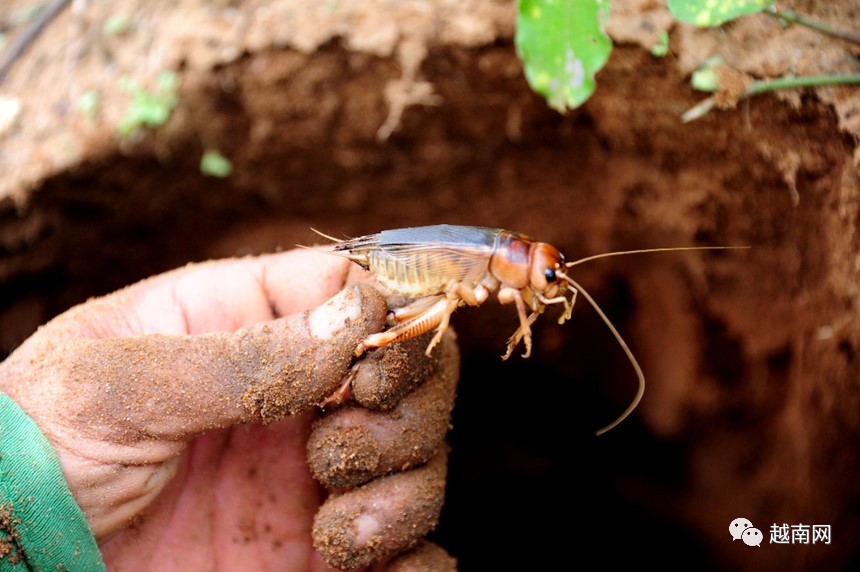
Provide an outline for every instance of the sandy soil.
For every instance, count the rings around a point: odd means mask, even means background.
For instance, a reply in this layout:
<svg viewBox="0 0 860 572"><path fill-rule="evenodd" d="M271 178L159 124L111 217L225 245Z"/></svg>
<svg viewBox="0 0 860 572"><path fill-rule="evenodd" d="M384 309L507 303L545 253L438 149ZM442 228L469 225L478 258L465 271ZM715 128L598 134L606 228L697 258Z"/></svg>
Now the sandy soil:
<svg viewBox="0 0 860 572"><path fill-rule="evenodd" d="M634 392L634 373L606 329L583 303L564 327L547 315L536 324L534 356L501 364L498 356L516 325L515 313L492 302L454 316L464 364L451 441L447 503L434 539L458 558L461 571L498 565L559 566L593 555L606 567L655 562L667 565L695 562L697 569L845 570L860 563L859 471L860 331L858 320L860 192L860 96L856 89L830 88L764 95L683 125L678 116L704 97L689 87L689 74L714 54L744 77L857 72L860 48L758 15L707 32L673 23L661 1L613 0L609 31L617 45L586 106L562 118L528 89L513 47L514 3L494 0L386 2L123 0L111 3L73 2L18 61L0 86L0 96L19 102L20 110L0 133L0 354L5 356L43 321L78 301L191 260L267 251L315 241L309 226L340 236L439 222L505 227L528 233L559 247L570 259L613 250L683 245L750 245L751 251L621 257L577 267L577 279L593 292L632 346L649 379L645 399L633 418L602 439L592 435L623 408ZM118 86L124 76L150 88L163 69L179 73L178 106L166 125L122 140L115 129L132 98ZM799 0L782 4L849 29L860 29L857 2ZM772 524L831 524L831 544L768 544ZM743 515L766 534L759 550L730 541L729 522ZM205 148L216 148L234 163L226 180L203 176L197 165ZM76 108L81 96L92 89L100 93L98 113L91 119ZM664 29L670 31L670 55L656 59L648 51ZM13 0L0 6L0 24L33 2ZM126 15L128 27L117 36L103 33L105 20ZM554 527L547 521L559 513L579 526Z"/></svg>

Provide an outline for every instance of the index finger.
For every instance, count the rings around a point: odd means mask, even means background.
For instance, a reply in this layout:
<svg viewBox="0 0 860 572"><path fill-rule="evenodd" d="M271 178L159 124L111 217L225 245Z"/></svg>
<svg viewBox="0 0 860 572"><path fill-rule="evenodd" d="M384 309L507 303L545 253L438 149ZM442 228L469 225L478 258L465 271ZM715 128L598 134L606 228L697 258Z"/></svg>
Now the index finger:
<svg viewBox="0 0 860 572"><path fill-rule="evenodd" d="M200 264L162 276L165 284L156 284L152 296L157 297L164 293L157 291L163 288L172 289L178 306L185 318L188 334L216 331L230 331L256 323L308 310L321 304L344 287L351 263L345 259L309 249L296 249L287 252ZM148 296L141 299L140 311L146 312Z"/></svg>
<svg viewBox="0 0 860 572"><path fill-rule="evenodd" d="M48 326L58 338L90 338L123 337L154 333L181 335L217 332L230 332L255 324L311 309L323 303L345 286L352 265L348 260L310 249L297 249L281 253L192 264L142 281L105 297L90 301L85 309L78 306L51 322Z"/></svg>

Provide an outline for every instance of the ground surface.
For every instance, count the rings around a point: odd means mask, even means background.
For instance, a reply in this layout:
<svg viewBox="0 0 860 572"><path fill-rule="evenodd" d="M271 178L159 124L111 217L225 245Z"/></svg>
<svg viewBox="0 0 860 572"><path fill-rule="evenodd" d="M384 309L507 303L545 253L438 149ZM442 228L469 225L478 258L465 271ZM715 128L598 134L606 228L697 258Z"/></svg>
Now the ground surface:
<svg viewBox="0 0 860 572"><path fill-rule="evenodd" d="M685 125L677 117L703 97L689 88L688 74L716 53L732 68L755 77L859 71L855 47L759 15L707 32L673 24L661 1L613 1L609 30L617 44L593 97L581 110L559 117L528 89L513 47L514 5L507 1L212 2L124 0L108 4L74 2L17 62L0 88L22 108L0 134L0 348L6 355L41 323L73 303L191 260L267 251L313 241L309 226L340 236L438 222L506 227L526 232L558 246L570 258L615 250L680 245L750 245L752 250L705 254L653 254L595 262L578 268L576 276L598 298L633 347L650 383L635 417L602 439L591 433L612 419L632 395L636 378L603 325L583 303L564 327L547 315L537 324L534 357L501 364L498 357L516 322L514 311L491 303L456 315L465 368L454 420L447 506L435 538L459 559L462 571L494 564L561 565L593 553L607 566L645 562L696 563L696 569L848 569L860 561L859 471L860 467L860 308L860 184L858 180L859 92L838 88L761 96ZM179 103L167 125L120 140L115 129L132 98L117 85L123 75L151 88L162 69L180 73ZM769 545L770 527L780 524L831 524L832 543ZM860 29L860 8L853 1L784 3L848 29ZM225 180L203 176L197 166L204 148L216 148L233 161L233 174ZM760 550L730 540L729 522L742 515L765 533ZM99 92L99 110L92 119L77 109L82 93ZM671 54L657 59L646 50L669 29ZM0 7L2 23L33 2L14 0ZM105 34L103 23L118 14L129 23L121 34ZM559 511L572 527L547 524Z"/></svg>

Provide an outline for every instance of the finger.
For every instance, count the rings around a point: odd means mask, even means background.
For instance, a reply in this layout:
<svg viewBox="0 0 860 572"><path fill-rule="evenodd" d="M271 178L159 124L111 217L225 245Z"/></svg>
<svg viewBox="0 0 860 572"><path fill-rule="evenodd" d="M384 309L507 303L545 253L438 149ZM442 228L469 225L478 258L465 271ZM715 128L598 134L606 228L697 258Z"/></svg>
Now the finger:
<svg viewBox="0 0 860 572"><path fill-rule="evenodd" d="M343 260L329 254L307 249L298 249L282 253L214 262L190 267L190 271L180 274L174 286L168 283L165 287L175 289L174 296L189 327L188 333L200 333L225 330L230 331L256 323L315 308L344 287L350 264L345 265Z"/></svg>
<svg viewBox="0 0 860 572"><path fill-rule="evenodd" d="M336 410L318 421L308 441L308 464L315 478L329 488L353 487L380 476L396 471L402 471L426 462L443 447L453 406L459 371L458 351L453 335L446 335L436 350L439 364L435 374L417 389L408 395L391 411L373 411L357 406L348 406ZM382 351L392 351L394 347Z"/></svg>
<svg viewBox="0 0 860 572"><path fill-rule="evenodd" d="M383 565L376 565L371 568L371 572L457 572L457 561L439 546L423 539L415 548L394 558Z"/></svg>
<svg viewBox="0 0 860 572"><path fill-rule="evenodd" d="M76 307L51 322L47 327L54 336L65 338L90 338L123 337L155 332L166 334L195 334L220 331L231 331L254 324L314 308L342 289L355 265L345 259L314 250L299 249L281 253L192 264L142 281L117 292Z"/></svg>
<svg viewBox="0 0 860 572"><path fill-rule="evenodd" d="M417 469L380 478L359 488L327 499L315 517L312 532L315 547L330 566L342 569L352 569L401 552L411 547L436 526L444 499L445 478L447 463L447 450L442 450L427 464Z"/></svg>
<svg viewBox="0 0 860 572"><path fill-rule="evenodd" d="M439 363L437 356L427 356L425 350L434 333L430 332L424 335L396 344L391 345L381 350L371 352L360 362L356 376L352 383L352 394L355 401L367 408L387 410L392 408L407 394L434 374Z"/></svg>
<svg viewBox="0 0 860 572"><path fill-rule="evenodd" d="M337 388L350 363L355 347L369 333L381 329L386 311L383 298L369 286L352 286L315 310L228 333L181 336L152 335L102 340L84 340L67 344L63 352L52 352L43 363L34 355L36 366L26 375L40 377L43 384L29 384L33 391L42 392L46 403L55 403L70 425L101 439L122 439L126 442L154 438L182 440L203 431L246 421L271 421L318 404ZM39 399L31 392L25 400Z"/></svg>

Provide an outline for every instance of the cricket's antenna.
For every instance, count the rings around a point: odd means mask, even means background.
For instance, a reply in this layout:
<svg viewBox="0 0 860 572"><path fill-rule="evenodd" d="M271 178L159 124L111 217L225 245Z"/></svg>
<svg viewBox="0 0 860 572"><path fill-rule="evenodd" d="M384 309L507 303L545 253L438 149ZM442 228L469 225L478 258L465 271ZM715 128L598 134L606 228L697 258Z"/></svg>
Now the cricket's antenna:
<svg viewBox="0 0 860 572"><path fill-rule="evenodd" d="M310 230L311 230L318 235L322 237L332 241L336 243L340 243L345 241L344 240L335 238L320 231L311 227L310 226Z"/></svg>
<svg viewBox="0 0 860 572"><path fill-rule="evenodd" d="M565 266L569 268L583 263L598 259L616 256L635 254L662 252L686 251L707 250L725 250L748 249L752 247L747 246L701 246L697 247L669 247L661 248L641 249L625 251L619 251L594 255L570 262L565 263Z"/></svg>
<svg viewBox="0 0 860 572"><path fill-rule="evenodd" d="M593 298L575 281L565 273L557 272L559 276L571 284L578 292L582 294L599 315L610 330L627 356L635 371L639 383L638 390L631 403L614 421L596 432L598 436L603 434L614 428L633 412L643 397L645 388L645 379L641 368L631 350L615 327ZM565 263L568 268L590 261L602 258L632 254L664 252L708 250L724 250L749 249L749 246L701 246L697 247L673 247L641 249L600 254Z"/></svg>
<svg viewBox="0 0 860 572"><path fill-rule="evenodd" d="M643 397L645 389L645 378L640 366L632 352L618 331L596 302L581 285L564 273L556 272L560 277L567 281L575 288L578 293L583 295L589 303L595 310L610 330L627 356L636 373L638 380L638 390L632 401L624 411L611 423L596 432L596 435L599 436L614 428L633 412Z"/></svg>

